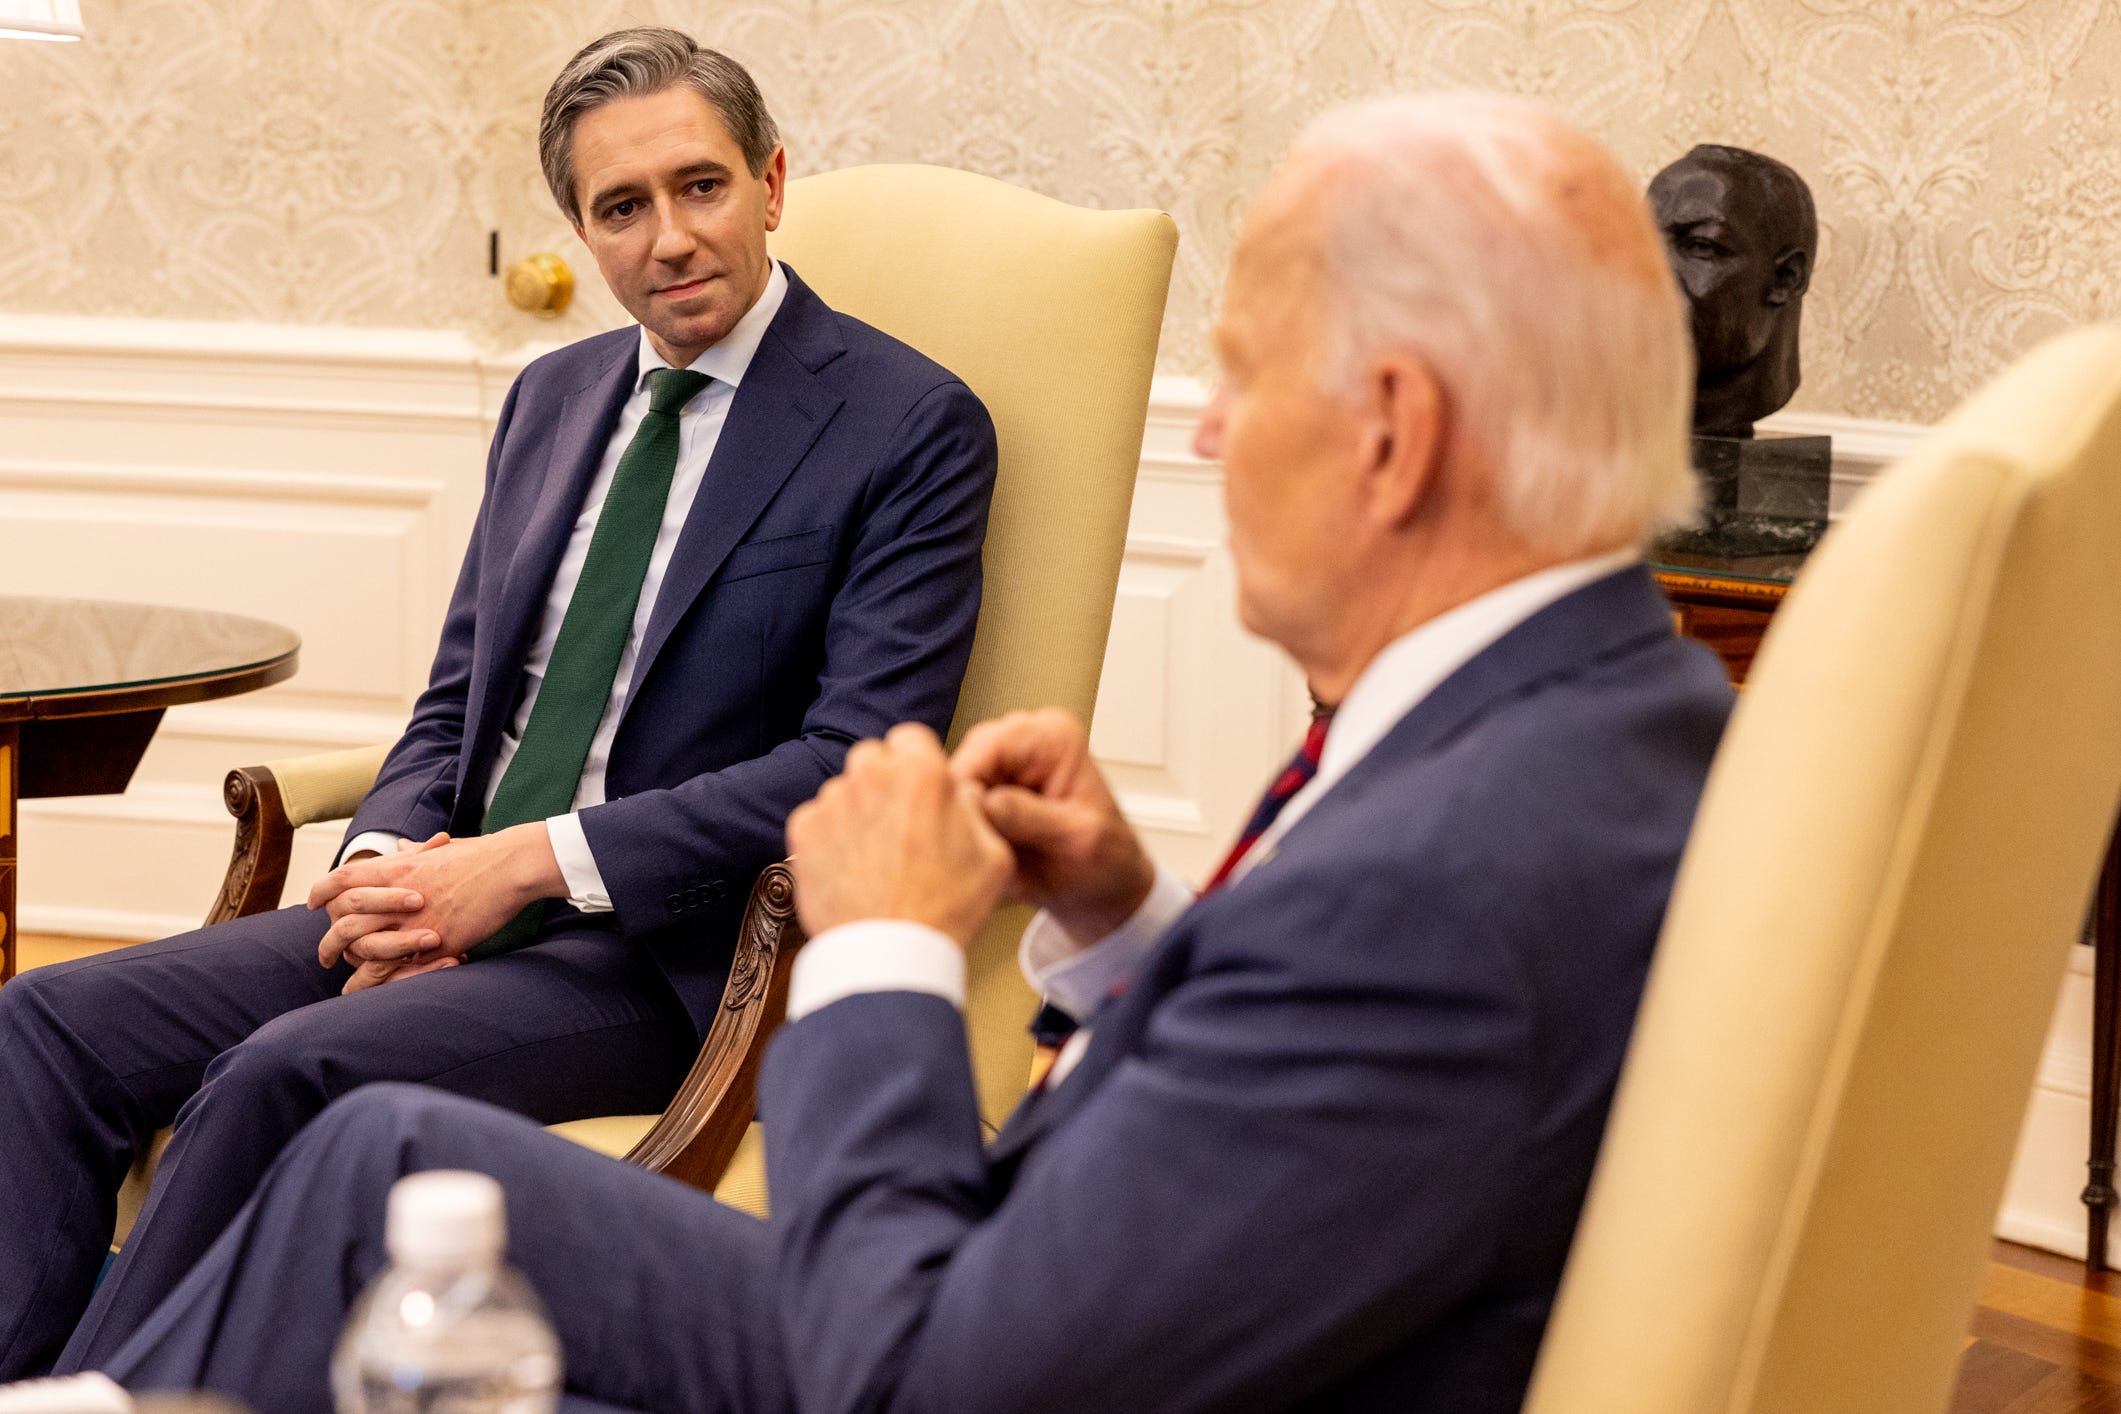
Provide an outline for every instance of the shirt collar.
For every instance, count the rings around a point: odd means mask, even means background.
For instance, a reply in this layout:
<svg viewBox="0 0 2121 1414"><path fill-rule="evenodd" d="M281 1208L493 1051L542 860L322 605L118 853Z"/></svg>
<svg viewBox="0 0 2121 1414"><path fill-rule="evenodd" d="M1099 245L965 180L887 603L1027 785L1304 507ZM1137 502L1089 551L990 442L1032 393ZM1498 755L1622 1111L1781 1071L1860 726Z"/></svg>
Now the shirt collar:
<svg viewBox="0 0 2121 1414"><path fill-rule="evenodd" d="M1363 670L1336 712L1322 752L1313 795L1321 793L1362 759L1401 719L1456 670L1540 610L1580 588L1639 561L1641 552L1631 548L1544 569L1497 587L1422 624L1388 644Z"/></svg>
<svg viewBox="0 0 2121 1414"><path fill-rule="evenodd" d="M700 354L689 368L733 387L739 386L790 286L781 263L771 260L769 279L758 299L723 338ZM671 366L654 348L644 327L640 333L636 393L645 385L648 372Z"/></svg>

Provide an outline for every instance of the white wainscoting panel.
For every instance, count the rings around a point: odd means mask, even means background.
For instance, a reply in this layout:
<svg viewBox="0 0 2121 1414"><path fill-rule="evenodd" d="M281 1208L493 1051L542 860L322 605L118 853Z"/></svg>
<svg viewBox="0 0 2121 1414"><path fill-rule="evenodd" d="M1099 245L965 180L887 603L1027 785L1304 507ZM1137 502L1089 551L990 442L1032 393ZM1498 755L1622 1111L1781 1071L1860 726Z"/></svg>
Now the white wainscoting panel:
<svg viewBox="0 0 2121 1414"><path fill-rule="evenodd" d="M1998 1236L2080 1259L2085 1253L2086 1211L2079 1198L2085 1185L2089 1125L2092 1012L2092 949L2075 947L2058 999L1995 1228ZM2121 1239L2121 1223L2114 1232Z"/></svg>
<svg viewBox="0 0 2121 1414"><path fill-rule="evenodd" d="M1258 792L1301 737L1307 710L1301 681L1279 652L1245 632L1236 620L1234 575L1225 540L1219 469L1192 454L1191 440L1205 392L1195 380L1160 377L1155 383L1091 741L1127 812L1161 862L1191 879L1209 874L1254 805Z"/></svg>
<svg viewBox="0 0 2121 1414"><path fill-rule="evenodd" d="M258 694L173 709L125 795L24 803L21 924L31 930L142 940L196 925L217 885L233 832L218 795L229 767L394 737L420 687L480 493L486 445L508 383L536 349L495 356L444 333L0 316L0 591L147 600L249 613L291 625L305 640L296 678ZM1190 438L1207 390L1192 378L1156 379L1092 740L1130 815L1162 862L1196 880L1211 870L1267 780L1301 736L1309 708L1301 681L1279 653L1238 626L1217 467L1192 455ZM2081 1252L2080 1188L2089 1050L2089 976L2076 971L2063 992L1998 1230L2058 1251ZM1820 415L1782 414L1769 427L1834 435L1836 512L1920 429ZM314 826L298 838L289 891L296 898L325 866L339 829Z"/></svg>
<svg viewBox="0 0 2121 1414"><path fill-rule="evenodd" d="M125 796L24 802L19 893L24 928L126 938L150 937L196 925L212 897L233 835L219 786L231 766L394 737L421 685L481 489L486 442L512 363L485 359L463 338L433 332L0 317L0 592L130 599L247 613L290 625L304 639L295 679L257 694L171 710ZM327 858L337 830L317 828L299 840L293 887L299 895Z"/></svg>

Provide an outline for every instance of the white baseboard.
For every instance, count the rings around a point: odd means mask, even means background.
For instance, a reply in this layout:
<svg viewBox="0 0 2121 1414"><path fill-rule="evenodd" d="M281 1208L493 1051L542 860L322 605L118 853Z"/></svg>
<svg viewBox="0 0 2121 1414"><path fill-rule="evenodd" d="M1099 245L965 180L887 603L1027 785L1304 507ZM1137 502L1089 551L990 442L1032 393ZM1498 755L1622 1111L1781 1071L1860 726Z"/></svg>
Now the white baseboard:
<svg viewBox="0 0 2121 1414"><path fill-rule="evenodd" d="M1825 435L1833 438L1833 512L1839 515L1857 491L1884 468L1914 450L1928 430L1924 425L1827 413L1783 411L1761 421L1760 431L1800 435ZM1220 483L1215 467L1190 455L1190 432L1212 394L1212 385L1201 379L1185 375L1158 374L1152 386L1149 444L1145 447L1144 472L1189 474Z"/></svg>
<svg viewBox="0 0 2121 1414"><path fill-rule="evenodd" d="M172 936L200 927L202 914L161 913L58 904L54 905L25 905L20 911L22 932L36 934L50 934L127 943L145 942Z"/></svg>
<svg viewBox="0 0 2121 1414"><path fill-rule="evenodd" d="M1993 1235L2004 1240L2082 1261L2086 1253L2087 1235L2083 1211L2081 1207L2073 1224L2051 1216L2008 1210L1999 1213Z"/></svg>
<svg viewBox="0 0 2121 1414"><path fill-rule="evenodd" d="M1995 1231L1999 1236L2079 1259L2084 1253L2086 1212L2079 1198L2087 1178L2085 1165L2091 1109L2089 1095L2091 1049L2092 963L2089 947L2073 948L2021 1128L2015 1159L1999 1208Z"/></svg>

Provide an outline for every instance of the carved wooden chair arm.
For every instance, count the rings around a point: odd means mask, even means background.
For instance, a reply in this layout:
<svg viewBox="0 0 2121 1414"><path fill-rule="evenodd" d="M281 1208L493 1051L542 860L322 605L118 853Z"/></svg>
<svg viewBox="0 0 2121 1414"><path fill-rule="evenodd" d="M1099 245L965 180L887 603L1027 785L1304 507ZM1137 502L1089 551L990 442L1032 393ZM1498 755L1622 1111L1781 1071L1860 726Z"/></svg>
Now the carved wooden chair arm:
<svg viewBox="0 0 2121 1414"><path fill-rule="evenodd" d="M790 962L805 939L795 917L793 880L785 865L775 863L759 876L747 901L722 1005L690 1072L661 1116L625 1155L627 1161L711 1191L727 1169L754 1115L756 1078L767 1040L785 1016ZM224 799L237 824L236 839L222 888L206 921L210 924L275 908L285 885L294 830L305 823L350 817L377 775L388 748L380 745L234 769L225 778Z"/></svg>
<svg viewBox="0 0 2121 1414"><path fill-rule="evenodd" d="M625 1156L627 1161L711 1192L722 1179L755 1113L755 1085L767 1042L785 1017L791 963L806 938L796 917L793 878L785 864L775 863L761 873L749 895L722 1004L690 1072L653 1126Z"/></svg>
<svg viewBox="0 0 2121 1414"><path fill-rule="evenodd" d="M224 803L237 822L235 841L223 884L206 918L208 925L277 908L286 879L293 834L303 824L351 817L378 774L389 749L388 743L289 759L231 770L224 782Z"/></svg>

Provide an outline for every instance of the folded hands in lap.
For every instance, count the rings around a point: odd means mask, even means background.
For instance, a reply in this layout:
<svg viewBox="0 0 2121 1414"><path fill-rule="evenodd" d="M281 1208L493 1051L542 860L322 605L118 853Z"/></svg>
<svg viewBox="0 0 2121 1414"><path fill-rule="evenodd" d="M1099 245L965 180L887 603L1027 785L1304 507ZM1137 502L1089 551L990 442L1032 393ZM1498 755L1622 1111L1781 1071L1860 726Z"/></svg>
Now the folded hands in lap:
<svg viewBox="0 0 2121 1414"><path fill-rule="evenodd" d="M812 936L840 923L878 918L924 923L965 945L1002 897L1019 898L1050 911L1070 936L1088 943L1114 930L1138 908L1154 884L1154 867L1091 758L1086 732L1069 713L1048 710L1014 713L976 726L949 757L932 731L910 723L850 749L843 771L788 817L786 833L802 923ZM357 854L317 882L307 901L333 920L319 947L320 965L355 962L347 993L459 965L462 956L539 898L565 893L542 821L486 836L403 841L393 855Z"/></svg>
<svg viewBox="0 0 2121 1414"><path fill-rule="evenodd" d="M333 922L319 946L319 964L328 968L345 958L358 964L343 990L348 993L457 965L464 954L498 930L530 903L564 890L542 820L484 836L457 840L440 833L423 842L404 841L392 855L361 854L348 859L311 888L307 906L327 911Z"/></svg>

